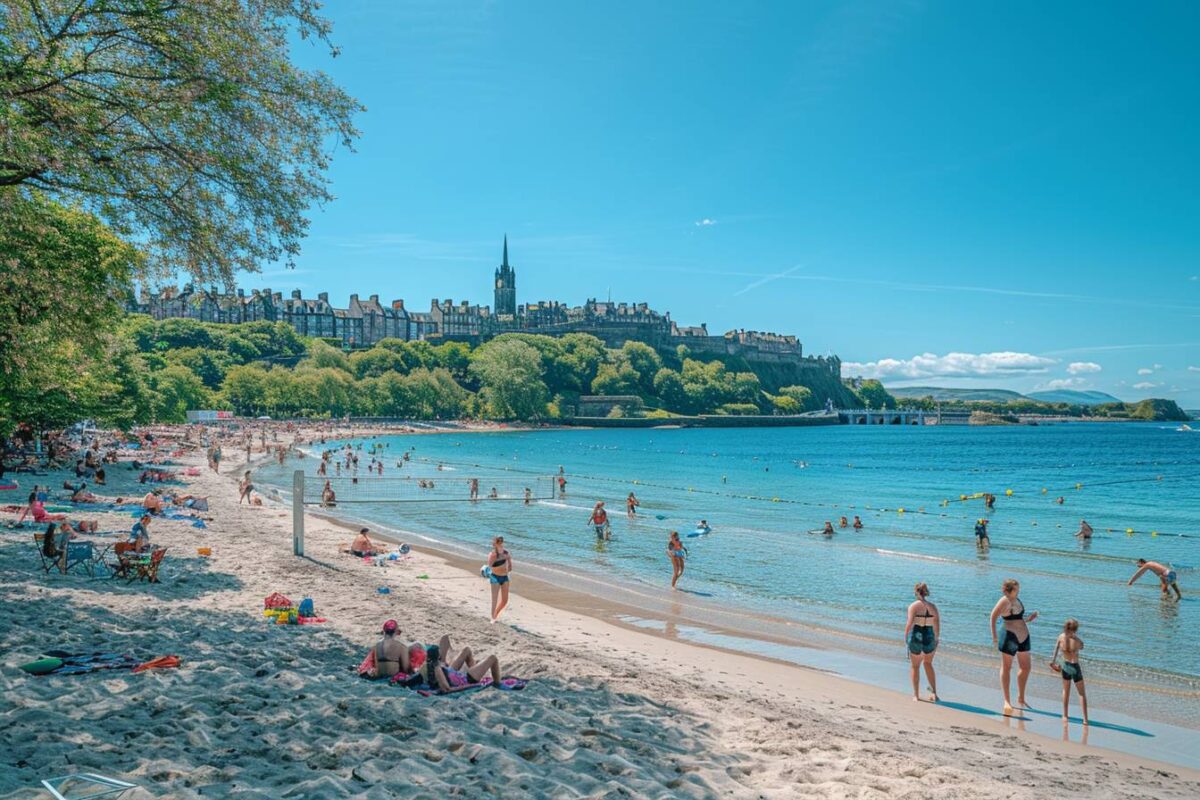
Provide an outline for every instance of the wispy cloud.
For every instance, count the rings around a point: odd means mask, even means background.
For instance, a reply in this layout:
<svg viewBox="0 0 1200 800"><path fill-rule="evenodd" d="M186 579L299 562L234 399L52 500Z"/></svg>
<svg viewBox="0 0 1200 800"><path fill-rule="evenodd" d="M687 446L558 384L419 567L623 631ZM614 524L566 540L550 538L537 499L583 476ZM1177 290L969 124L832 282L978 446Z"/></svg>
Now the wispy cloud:
<svg viewBox="0 0 1200 800"><path fill-rule="evenodd" d="M714 219L705 217L701 219L694 222L694 225L698 227L708 227L715 226L718 222Z"/></svg>
<svg viewBox="0 0 1200 800"><path fill-rule="evenodd" d="M1088 381L1082 378L1067 378L1063 379L1054 379L1038 386L1038 388L1048 390L1073 389L1085 388L1088 385Z"/></svg>
<svg viewBox="0 0 1200 800"><path fill-rule="evenodd" d="M1044 351L1043 355L1073 355L1089 353L1124 351L1130 350L1163 349L1200 346L1200 341L1190 341L1186 342L1156 343L1088 346Z"/></svg>
<svg viewBox="0 0 1200 800"><path fill-rule="evenodd" d="M787 277L799 270L802 269L802 265L797 265L789 269L773 275L769 275L754 281L741 288L732 295L736 297L767 284Z"/></svg>
<svg viewBox="0 0 1200 800"><path fill-rule="evenodd" d="M1149 375L1153 374L1154 370L1149 368L1141 368L1137 370L1137 374L1145 376L1145 375Z"/></svg>
<svg viewBox="0 0 1200 800"><path fill-rule="evenodd" d="M1094 362L1072 362L1067 366L1066 370L1068 374L1075 375L1093 373L1102 371L1102 366Z"/></svg>
<svg viewBox="0 0 1200 800"><path fill-rule="evenodd" d="M1044 373L1057 362L1051 359L1027 353L1003 351L977 354L952 352L941 356L931 353L926 353L907 359L893 359L887 358L872 362L843 362L842 367L843 373L849 376L859 376L873 378L899 378L908 379L938 377L1000 377Z"/></svg>
<svg viewBox="0 0 1200 800"><path fill-rule="evenodd" d="M1187 366L1187 372L1200 373L1200 366Z"/></svg>
<svg viewBox="0 0 1200 800"><path fill-rule="evenodd" d="M1141 381L1143 382L1134 383L1132 388L1142 390L1150 389L1159 387L1162 384L1148 381Z"/></svg>

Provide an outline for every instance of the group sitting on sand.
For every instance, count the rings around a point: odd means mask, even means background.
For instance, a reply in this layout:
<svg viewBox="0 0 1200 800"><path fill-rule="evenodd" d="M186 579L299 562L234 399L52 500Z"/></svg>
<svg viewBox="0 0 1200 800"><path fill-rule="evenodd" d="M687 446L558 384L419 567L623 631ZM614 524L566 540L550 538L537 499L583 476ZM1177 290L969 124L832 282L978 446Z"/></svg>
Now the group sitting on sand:
<svg viewBox="0 0 1200 800"><path fill-rule="evenodd" d="M370 678L393 678L400 673L408 677L405 684L434 686L443 693L451 693L475 687L490 674L492 686L499 688L501 680L500 663L494 654L477 661L470 647L465 647L454 656L448 656L452 651L449 635L443 635L437 645L427 646L419 642L406 643L398 638L400 630L396 620L387 620L382 627L382 636L371 651L366 663L373 665L360 670L360 674Z"/></svg>

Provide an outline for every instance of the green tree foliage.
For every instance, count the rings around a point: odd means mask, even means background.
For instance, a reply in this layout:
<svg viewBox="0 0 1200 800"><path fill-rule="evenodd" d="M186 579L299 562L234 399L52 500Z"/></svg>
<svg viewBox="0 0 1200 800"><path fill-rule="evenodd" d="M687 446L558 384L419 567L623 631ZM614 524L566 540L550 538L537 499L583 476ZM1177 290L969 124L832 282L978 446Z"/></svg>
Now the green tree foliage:
<svg viewBox="0 0 1200 800"><path fill-rule="evenodd" d="M307 227L308 208L331 200L325 176L332 142L348 148L357 134L351 119L361 107L320 72L304 72L290 62L297 38L329 44L329 24L317 14L316 0L194 0L190 2L151 2L147 0L13 0L0 14L0 104L4 146L0 161L0 191L45 191L95 209L123 236L143 243L151 267L187 270L202 280L231 284L234 271L296 254Z"/></svg>
<svg viewBox="0 0 1200 800"><path fill-rule="evenodd" d="M802 386L787 386L780 389L779 396L788 398L794 401L797 405L799 412L817 410L819 404L815 399L813 393L808 387ZM776 404L778 406L777 397Z"/></svg>
<svg viewBox="0 0 1200 800"><path fill-rule="evenodd" d="M543 378L541 356L535 348L523 341L502 337L482 345L473 354L469 371L480 384L480 394L490 416L502 419L538 419L545 416L549 393Z"/></svg>
<svg viewBox="0 0 1200 800"><path fill-rule="evenodd" d="M36 421L46 425L75 420L93 410L87 403L100 397L83 391L92 376L99 380L114 344L110 333L131 274L140 261L138 251L119 240L96 217L35 197L28 197L0 188L0 434L11 428L16 421Z"/></svg>
<svg viewBox="0 0 1200 800"><path fill-rule="evenodd" d="M897 407L896 399L885 389L880 381L874 379L862 380L860 385L855 391L856 397L867 407L879 409L885 408L892 409Z"/></svg>
<svg viewBox="0 0 1200 800"><path fill-rule="evenodd" d="M192 371L184 366L174 364L152 374L150 380L153 393L152 413L155 421L173 423L186 422L186 411L191 410L212 408L214 404L213 394L202 380Z"/></svg>

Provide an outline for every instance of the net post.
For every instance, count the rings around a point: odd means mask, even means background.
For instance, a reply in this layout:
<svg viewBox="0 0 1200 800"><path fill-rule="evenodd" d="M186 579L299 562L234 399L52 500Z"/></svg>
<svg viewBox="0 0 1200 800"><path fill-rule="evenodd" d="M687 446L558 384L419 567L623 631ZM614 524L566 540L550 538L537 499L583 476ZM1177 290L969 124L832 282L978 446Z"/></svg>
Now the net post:
<svg viewBox="0 0 1200 800"><path fill-rule="evenodd" d="M294 556L304 556L304 471L296 470L293 474L292 504L293 508L293 544Z"/></svg>

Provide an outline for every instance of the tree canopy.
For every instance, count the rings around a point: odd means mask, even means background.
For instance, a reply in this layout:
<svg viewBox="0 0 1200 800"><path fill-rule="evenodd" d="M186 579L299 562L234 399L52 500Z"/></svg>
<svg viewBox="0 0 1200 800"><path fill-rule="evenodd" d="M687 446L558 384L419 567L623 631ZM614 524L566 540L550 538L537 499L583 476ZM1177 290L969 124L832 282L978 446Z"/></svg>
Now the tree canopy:
<svg viewBox="0 0 1200 800"><path fill-rule="evenodd" d="M0 157L0 192L44 192L94 211L125 239L138 242L146 255L143 265L162 271L184 269L201 281L231 283L235 270L255 270L262 261L293 260L308 226L307 209L331 199L325 176L332 144L349 148L357 134L351 118L362 107L321 73L300 70L288 58L293 36L331 47L329 23L318 15L316 0L12 0L0 14L0 124L4 145Z"/></svg>

